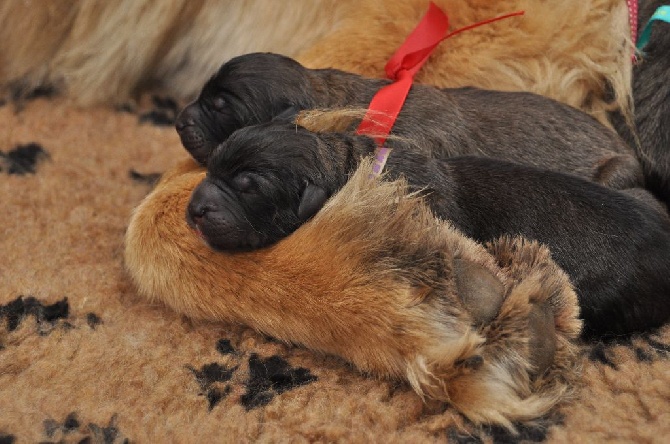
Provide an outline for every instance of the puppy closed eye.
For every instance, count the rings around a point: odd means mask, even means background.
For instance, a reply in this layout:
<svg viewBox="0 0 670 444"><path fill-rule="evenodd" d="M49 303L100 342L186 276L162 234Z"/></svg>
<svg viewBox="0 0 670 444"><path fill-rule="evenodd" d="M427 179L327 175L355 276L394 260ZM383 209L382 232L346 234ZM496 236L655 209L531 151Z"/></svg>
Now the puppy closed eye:
<svg viewBox="0 0 670 444"><path fill-rule="evenodd" d="M221 96L216 96L211 102L214 109L218 111L222 111L226 109L228 105L226 99Z"/></svg>
<svg viewBox="0 0 670 444"><path fill-rule="evenodd" d="M258 190L258 186L257 182L252 174L248 173L241 173L234 177L231 182L231 186L236 190L240 192L247 193L253 193Z"/></svg>

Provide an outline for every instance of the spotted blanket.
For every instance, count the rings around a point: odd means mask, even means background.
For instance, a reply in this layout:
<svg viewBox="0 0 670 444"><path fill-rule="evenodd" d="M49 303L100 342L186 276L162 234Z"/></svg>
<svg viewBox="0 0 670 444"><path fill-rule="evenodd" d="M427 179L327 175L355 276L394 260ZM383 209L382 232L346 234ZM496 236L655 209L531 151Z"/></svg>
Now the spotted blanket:
<svg viewBox="0 0 670 444"><path fill-rule="evenodd" d="M364 376L341 360L282 343L241 326L191 321L137 296L123 266L123 237L132 210L149 191L158 174L186 156L171 126L178 106L173 100L156 96L145 108L132 107L80 109L47 94L20 104L3 103L0 110L0 227L0 443L46 442L83 443L161 442L333 442L452 442L456 443L527 442L663 442L670 434L670 327L613 343L582 345L583 383L576 396L542 419L519 427L517 436L499 427L476 427L449 407L425 404L406 384Z"/></svg>

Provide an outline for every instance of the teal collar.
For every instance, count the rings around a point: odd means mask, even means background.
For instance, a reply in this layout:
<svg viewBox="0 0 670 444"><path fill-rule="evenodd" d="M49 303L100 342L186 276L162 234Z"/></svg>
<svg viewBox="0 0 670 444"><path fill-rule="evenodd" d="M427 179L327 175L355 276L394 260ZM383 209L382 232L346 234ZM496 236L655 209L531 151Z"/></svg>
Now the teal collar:
<svg viewBox="0 0 670 444"><path fill-rule="evenodd" d="M644 29L640 35L636 45L636 48L640 51L646 46L650 38L652 30L652 23L655 21L662 21L670 23L670 5L666 5L664 6L660 6L651 17L645 26Z"/></svg>

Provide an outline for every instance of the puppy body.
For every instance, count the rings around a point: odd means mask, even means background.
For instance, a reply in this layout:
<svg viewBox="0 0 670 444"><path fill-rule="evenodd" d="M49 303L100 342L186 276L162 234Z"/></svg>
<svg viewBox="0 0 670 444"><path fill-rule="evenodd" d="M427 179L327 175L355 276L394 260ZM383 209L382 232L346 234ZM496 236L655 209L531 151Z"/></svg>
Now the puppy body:
<svg viewBox="0 0 670 444"><path fill-rule="evenodd" d="M423 85L414 85L393 128L393 135L398 137L389 141L387 145L405 150L420 151L429 156L439 158L460 155L476 155L499 158L569 172L615 188L626 188L643 185L641 169L630 149L615 133L580 111L547 98L529 93L492 91L473 88L439 89ZM198 99L182 111L176 125L183 144L196 160L205 165L212 151L238 128L269 121L287 109L339 108L344 107L365 108L378 90L390 82L386 80L371 79L333 69L309 70L288 57L266 53L257 53L238 57L223 65L219 71L204 87ZM412 146L402 140L412 140Z"/></svg>
<svg viewBox="0 0 670 444"><path fill-rule="evenodd" d="M414 191L421 191L437 216L448 220L470 237L480 242L488 242L504 235L518 235L548 245L556 261L569 275L578 291L587 335L621 334L660 325L670 317L670 282L665 271L670 269L670 220L664 210L640 197L644 190L635 190L630 193L612 190L575 176L487 158L461 157L438 159L419 153L396 149L388 157L387 168L390 177L404 176ZM271 244L293 232L343 186L361 158L373 153L376 144L368 137L337 133L313 133L291 124L271 123L239 130L215 152L209 164L207 178L195 189L189 208L190 222L214 248L225 249L255 248Z"/></svg>
<svg viewBox="0 0 670 444"><path fill-rule="evenodd" d="M670 56L670 24L658 21L652 25L652 31L648 45L643 49L638 62L633 69L634 131L630 128L629 123L619 114L613 115L613 121L617 130L636 151L644 172L648 188L670 208ZM640 1L639 35L649 19L659 6L669 3L667 1L653 0Z"/></svg>

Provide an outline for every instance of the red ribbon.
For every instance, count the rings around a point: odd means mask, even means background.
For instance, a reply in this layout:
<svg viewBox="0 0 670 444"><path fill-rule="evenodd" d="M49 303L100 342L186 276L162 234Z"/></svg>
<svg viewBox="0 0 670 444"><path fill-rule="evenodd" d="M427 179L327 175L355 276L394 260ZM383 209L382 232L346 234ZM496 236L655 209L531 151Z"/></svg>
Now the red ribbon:
<svg viewBox="0 0 670 444"><path fill-rule="evenodd" d="M386 75L394 82L380 89L374 96L369 105L368 110L357 130L357 134L373 134L379 146L383 145L391 130L404 103L413 82L414 76L426 61L437 46L444 40L464 31L509 17L523 15L524 11L515 12L476 23L448 33L449 22L448 16L431 1L428 10L420 22L390 59L385 67Z"/></svg>

